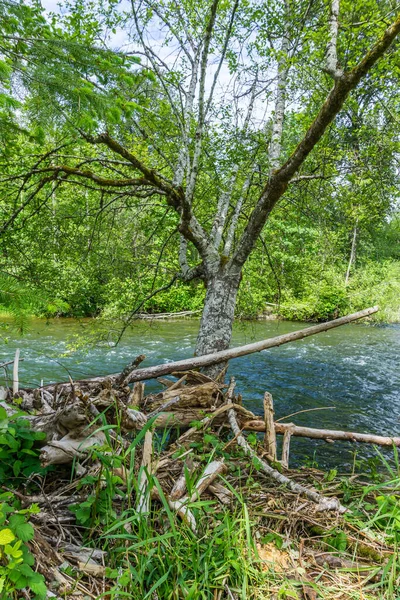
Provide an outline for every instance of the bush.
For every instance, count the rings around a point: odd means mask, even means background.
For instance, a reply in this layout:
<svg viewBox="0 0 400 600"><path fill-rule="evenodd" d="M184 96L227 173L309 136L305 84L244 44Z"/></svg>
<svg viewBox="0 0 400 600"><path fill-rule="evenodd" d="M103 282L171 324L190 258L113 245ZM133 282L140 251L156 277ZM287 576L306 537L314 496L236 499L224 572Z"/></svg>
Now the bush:
<svg viewBox="0 0 400 600"><path fill-rule="evenodd" d="M4 408L0 406L0 481L8 481L8 486L12 485L13 479L21 476L28 477L33 473L43 473L46 471L40 466L39 456L39 452L35 447L35 442L45 439L45 434L32 431L28 421L15 415L9 419Z"/></svg>

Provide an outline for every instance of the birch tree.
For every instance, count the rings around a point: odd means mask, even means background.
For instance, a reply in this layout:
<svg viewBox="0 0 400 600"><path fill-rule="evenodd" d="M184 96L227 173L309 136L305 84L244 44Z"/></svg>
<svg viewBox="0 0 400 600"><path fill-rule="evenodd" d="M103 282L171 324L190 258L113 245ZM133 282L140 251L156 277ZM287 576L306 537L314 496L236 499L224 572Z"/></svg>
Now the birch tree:
<svg viewBox="0 0 400 600"><path fill-rule="evenodd" d="M156 197L175 213L180 237L179 268L169 285L179 278L186 281L202 279L207 289L197 342L197 355L226 349L230 343L236 300L244 267L270 215L290 186L322 175L307 170L308 158L343 108L352 91L379 68L380 77L394 77L392 57L396 55L395 40L400 30L400 18L386 1L376 10L373 30L354 23L350 4L316 2L219 0L177 1L133 0L126 11L113 4L106 10L103 5L87 15L87 38L94 48L101 40L121 62L120 72L114 62L107 76L107 66L77 65L73 71L77 81L73 100L59 85L55 94L47 82L47 97L69 137L80 141L80 159L69 158L63 162L54 162L55 151L39 159L31 169L17 177L18 187L12 209L3 216L0 231L3 236L40 197L42 205L51 200L55 187L72 181L77 185L88 185L102 193L124 193L143 199ZM313 108L306 127L295 142L284 142L286 114L303 104ZM73 35L78 10L71 2L67 19L61 20L63 35ZM108 22L123 34L124 42L119 49L112 48L112 38L103 33ZM108 109L96 112L94 99L89 117L80 104L99 97L106 98ZM21 79L27 89L27 72L36 81L41 68L31 64ZM212 147L215 163L212 170L207 159ZM307 66L310 55L317 57L317 64ZM32 103L38 90L28 90ZM347 51L341 43L341 36L346 41ZM41 107L33 117L40 119ZM347 27L341 29L341 15ZM357 15L364 12L360 5Z"/></svg>

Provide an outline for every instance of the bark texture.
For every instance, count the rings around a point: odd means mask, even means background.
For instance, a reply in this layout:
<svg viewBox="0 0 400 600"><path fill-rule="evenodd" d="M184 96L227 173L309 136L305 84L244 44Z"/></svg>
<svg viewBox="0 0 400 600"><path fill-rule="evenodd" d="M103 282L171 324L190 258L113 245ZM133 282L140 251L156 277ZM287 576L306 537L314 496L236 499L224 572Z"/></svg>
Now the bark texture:
<svg viewBox="0 0 400 600"><path fill-rule="evenodd" d="M240 283L240 278L236 275L232 276L229 272L226 274L219 274L209 281L196 346L196 356L217 352L225 350L229 347L231 339L235 308L237 295ZM208 366L206 372L208 376L215 378L223 369L226 363L221 363Z"/></svg>

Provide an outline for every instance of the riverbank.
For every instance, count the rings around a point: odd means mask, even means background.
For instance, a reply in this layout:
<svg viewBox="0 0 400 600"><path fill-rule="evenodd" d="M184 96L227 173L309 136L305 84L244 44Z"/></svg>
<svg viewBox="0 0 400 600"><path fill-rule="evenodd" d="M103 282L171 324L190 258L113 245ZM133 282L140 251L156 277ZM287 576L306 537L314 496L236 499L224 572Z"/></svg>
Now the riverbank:
<svg viewBox="0 0 400 600"><path fill-rule="evenodd" d="M272 393L275 403L276 418L288 421L286 417L296 411L308 411L295 418L299 425L320 428L337 429L339 420L344 430L379 434L383 430L391 435L397 435L400 417L398 357L400 353L400 326L373 327L357 323L311 338L231 361L229 373L236 377L238 389L244 395L247 408L257 414L262 414L264 393L267 389ZM146 354L145 367L171 360L179 360L193 356L199 321L191 319L177 322L153 321L136 321L116 348L110 345L107 338L93 346L81 345L80 341L87 338L87 321L71 319L58 319L47 321L35 318L25 336L8 335L8 344L0 344L0 363L13 361L16 349L20 348L21 357L20 370L21 385L28 387L40 385L42 379L47 383L66 380L70 376L75 380L87 377L119 372L135 355ZM334 468L337 464L337 455L340 450L342 471L352 472L354 460L373 460L374 453L363 446L354 457L354 448L348 441L332 444L296 439L292 444L292 466L318 462L321 468ZM301 328L301 324L277 320L267 321L237 322L234 327L232 347L296 331ZM150 392L159 389L159 384L155 380L145 385ZM0 374L0 386L5 384L4 369Z"/></svg>
<svg viewBox="0 0 400 600"><path fill-rule="evenodd" d="M37 405L32 416L15 413L18 406L28 410L31 394L23 390L16 408L9 399L2 411L2 436L0 440L2 493L0 499L4 519L0 522L0 544L5 547L0 573L6 600L26 589L26 597L54 597L75 600L130 597L134 600L178 598L236 600L269 598L307 600L364 599L396 600L400 563L396 552L400 491L399 467L381 459L388 477L377 474L369 481L355 472L349 477L339 475L337 469L324 472L308 468L292 470L275 460L265 463L268 452L263 439L241 436L240 419L247 416L231 383L227 392L224 387L193 371L176 381L166 380L164 393L144 396L143 384L136 384L132 391L124 384L128 369L113 381L77 384L58 387L56 414L55 397L48 388L33 396ZM204 407L206 417L196 421L188 431L168 435L158 421L159 410L175 410L166 399L175 395L184 408L189 400ZM61 426L69 433L53 442L50 434ZM47 442L39 436L44 430Z"/></svg>

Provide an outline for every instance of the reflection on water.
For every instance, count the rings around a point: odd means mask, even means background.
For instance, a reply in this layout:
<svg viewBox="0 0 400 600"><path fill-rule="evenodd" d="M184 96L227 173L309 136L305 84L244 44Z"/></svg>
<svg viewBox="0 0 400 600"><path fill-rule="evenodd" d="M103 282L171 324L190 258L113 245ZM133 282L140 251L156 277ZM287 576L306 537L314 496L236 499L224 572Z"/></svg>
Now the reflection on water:
<svg viewBox="0 0 400 600"><path fill-rule="evenodd" d="M374 327L363 325L348 325L316 336L231 361L230 372L235 375L246 406L261 415L263 392L268 389L274 397L276 419L304 409L332 406L336 409L304 413L293 417L295 423L322 428L335 428L393 435L400 435L400 325ZM68 372L75 379L118 372L137 355L143 353L147 356L144 366L190 357L193 352L198 325L198 321L160 322L136 322L117 348L99 347L65 356L70 338L85 329L85 321L58 319L47 323L41 320L34 320L28 334L0 344L0 362L11 360L17 347L21 348L20 380L26 387L48 382L68 379ZM353 445L346 443L327 444L298 439L291 441L292 465L317 451L317 460L322 465L349 465ZM272 321L235 324L232 345L239 345L300 329L303 325L295 323ZM369 448L356 446L364 456L373 451ZM158 382L147 383L148 388L155 389Z"/></svg>

